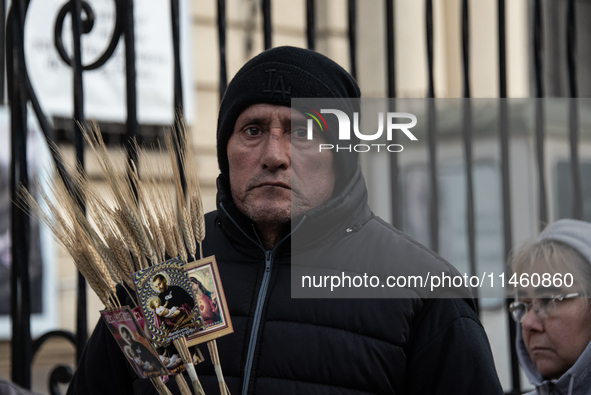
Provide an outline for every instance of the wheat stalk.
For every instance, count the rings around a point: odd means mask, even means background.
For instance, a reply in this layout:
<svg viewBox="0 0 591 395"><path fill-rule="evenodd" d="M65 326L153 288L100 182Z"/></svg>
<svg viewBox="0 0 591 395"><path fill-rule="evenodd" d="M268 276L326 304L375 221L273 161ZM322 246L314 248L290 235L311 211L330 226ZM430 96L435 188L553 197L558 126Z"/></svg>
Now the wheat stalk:
<svg viewBox="0 0 591 395"><path fill-rule="evenodd" d="M193 260L195 259L196 253L196 245L194 235L192 230L190 218L189 213L186 207L182 207L179 212L180 218L179 217L180 226L187 248Z"/></svg>
<svg viewBox="0 0 591 395"><path fill-rule="evenodd" d="M93 244L88 236L89 224L79 222L79 208L67 191L61 179L55 178L50 187L54 195L66 206L67 210L59 210L42 188L38 188L41 199L47 207L50 214L47 214L23 186L19 188L20 201L24 204L26 210L35 219L48 226L54 236L66 249L78 269L88 281L89 284L105 305L110 304L108 295L115 292L114 282L104 262L100 257Z"/></svg>
<svg viewBox="0 0 591 395"><path fill-rule="evenodd" d="M133 231L129 227L125 218L124 214L121 209L117 208L114 211L114 218L117 228L126 244L129 249L137 261L137 265L135 267L136 270L139 270L143 267L147 265L145 262L145 258L142 254L138 243L134 236Z"/></svg>
<svg viewBox="0 0 591 395"><path fill-rule="evenodd" d="M158 223L156 217L151 214L147 216L148 224L148 230L152 236L153 241L156 254L158 258L158 262L161 262L165 260L165 242Z"/></svg>
<svg viewBox="0 0 591 395"><path fill-rule="evenodd" d="M177 248L179 256L183 256L186 250L185 247L181 233L179 224L172 224L171 229Z"/></svg>
<svg viewBox="0 0 591 395"><path fill-rule="evenodd" d="M133 289L134 285L131 277L134 270L134 264L129 251L123 242L112 234L107 235L107 243L113 252L123 272L121 276L123 280L129 287Z"/></svg>
<svg viewBox="0 0 591 395"><path fill-rule="evenodd" d="M163 235L163 239L165 240L166 250L170 256L174 257L179 256L179 249L178 251L176 240L174 236L174 232L171 229L171 225L166 223L163 219L159 224L161 231ZM158 218L161 219L160 215Z"/></svg>
<svg viewBox="0 0 591 395"><path fill-rule="evenodd" d="M188 193L190 221L194 238L199 245L200 257L203 258L202 247L202 243L205 237L205 225L201 194L199 182L197 174L197 167L192 153L190 147L187 130L187 126L181 116L177 114L176 120L177 128L179 131L179 137L174 141L179 149L179 157L182 165L185 172L185 176Z"/></svg>
<svg viewBox="0 0 591 395"><path fill-rule="evenodd" d="M199 192L193 192L190 197L190 206L191 210L190 213L192 228L195 238L199 244L200 258L201 260L203 257L202 244L205 237L205 227L204 214L203 210L201 197Z"/></svg>
<svg viewBox="0 0 591 395"><path fill-rule="evenodd" d="M132 208L126 203L122 206L123 217L128 227L132 232L143 254L151 259L153 263L157 262L151 243L147 237L143 225Z"/></svg>

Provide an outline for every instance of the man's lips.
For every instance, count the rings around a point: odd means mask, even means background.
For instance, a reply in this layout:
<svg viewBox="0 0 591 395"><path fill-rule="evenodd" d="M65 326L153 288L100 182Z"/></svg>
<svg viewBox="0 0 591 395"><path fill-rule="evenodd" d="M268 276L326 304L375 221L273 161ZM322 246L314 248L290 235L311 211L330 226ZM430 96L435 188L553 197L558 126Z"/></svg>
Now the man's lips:
<svg viewBox="0 0 591 395"><path fill-rule="evenodd" d="M288 184L281 182L264 182L255 186L254 188L267 187L265 186L279 187L287 189L291 189L291 188Z"/></svg>

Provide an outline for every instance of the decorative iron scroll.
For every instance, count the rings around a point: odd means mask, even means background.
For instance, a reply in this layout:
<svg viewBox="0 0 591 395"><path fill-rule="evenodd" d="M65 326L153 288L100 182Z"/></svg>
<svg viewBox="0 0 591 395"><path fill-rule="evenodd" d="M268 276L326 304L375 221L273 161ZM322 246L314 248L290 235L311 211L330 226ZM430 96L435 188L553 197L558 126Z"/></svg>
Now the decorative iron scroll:
<svg viewBox="0 0 591 395"><path fill-rule="evenodd" d="M116 15L115 24L111 39L108 46L98 59L92 63L83 67L83 71L94 70L104 65L110 58L116 49L123 31L121 14L120 9L120 0L114 0L116 8ZM63 26L66 15L71 12L72 4L70 1L64 5L59 12L56 21L54 31L54 44L62 60L72 68L72 60L67 53L63 44L62 33L63 35ZM83 20L81 14L81 34L86 34L90 33L94 26L95 15L91 7L86 1L81 1L81 8L87 17Z"/></svg>

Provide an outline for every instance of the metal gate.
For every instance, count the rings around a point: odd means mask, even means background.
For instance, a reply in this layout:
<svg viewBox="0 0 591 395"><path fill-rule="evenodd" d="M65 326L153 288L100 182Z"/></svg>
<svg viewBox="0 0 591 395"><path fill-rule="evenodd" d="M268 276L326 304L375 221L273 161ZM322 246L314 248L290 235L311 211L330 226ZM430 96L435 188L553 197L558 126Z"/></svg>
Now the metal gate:
<svg viewBox="0 0 591 395"><path fill-rule="evenodd" d="M31 364L35 354L46 340L55 337L65 338L75 345L78 359L87 340L85 280L79 275L76 326L76 332L53 331L31 340L30 319L31 311L28 267L29 219L16 203L18 198L16 191L19 184L27 185L28 176L26 157L27 104L31 104L47 142L56 143L55 132L39 104L29 79L24 52L24 25L30 0L13 0L7 16L0 19L5 25L0 31L5 32L6 80L11 113L12 153L10 190L13 203L11 221L13 263L11 267L12 369L12 381L27 388L31 387ZM72 68L74 84L73 101L76 157L79 163L84 163L84 148L80 125L85 122L84 89L82 75L84 71L100 68L109 60L118 45L120 36L124 38L125 52L127 114L125 145L129 161L138 161L129 141L138 133L134 31L134 0L114 0L116 7L115 31L105 52L92 64L82 65L80 37L92 29L94 15L91 6L83 0L71 0L64 5L55 22L55 46L62 59ZM583 219L583 198L579 165L579 149L577 96L575 0L564 0L566 12L562 17L565 25L568 97L573 98L570 105L570 152L572 184L574 188L572 218ZM504 257L508 257L512 247L512 211L510 200L508 106L501 100L499 119L499 147L501 158ZM544 98L542 20L543 1L531 0L530 6L534 93L535 98ZM466 166L466 214L470 268L476 271L474 195L472 168L472 134L467 126L463 135L463 149ZM439 242L439 220L436 171L437 161L437 131L433 122L428 125L428 161L430 192L430 232L431 248L437 251ZM546 223L548 219L546 184L544 172L544 109L542 101L538 100L536 107L536 152L538 177L539 223ZM388 97L397 97L395 50L394 0L385 0L385 44ZM499 75L498 98L507 98L507 49L505 0L497 0L498 67ZM461 0L461 41L463 98L471 98L469 34L469 0ZM174 59L174 106L179 112L183 109L179 41L179 0L171 0ZM217 0L217 25L219 44L219 93L221 98L227 86L226 0ZM433 0L425 0L425 25L428 74L428 98L435 98ZM357 75L357 9L361 1L347 0L349 69L353 77ZM390 155L392 222L394 226L400 227L399 164L395 155ZM508 319L511 351L511 394L522 393L515 347L515 323ZM314 50L317 42L315 0L305 0L307 48ZM273 47L271 0L260 0L263 24L264 49ZM73 59L66 53L62 40L63 21L67 14L71 15L74 44ZM68 383L72 374L70 367L58 366L51 375L50 392L58 393L57 382ZM69 187L75 189L59 157L53 156L56 166ZM465 122L470 123L470 113L467 106ZM435 113L433 104L428 112Z"/></svg>

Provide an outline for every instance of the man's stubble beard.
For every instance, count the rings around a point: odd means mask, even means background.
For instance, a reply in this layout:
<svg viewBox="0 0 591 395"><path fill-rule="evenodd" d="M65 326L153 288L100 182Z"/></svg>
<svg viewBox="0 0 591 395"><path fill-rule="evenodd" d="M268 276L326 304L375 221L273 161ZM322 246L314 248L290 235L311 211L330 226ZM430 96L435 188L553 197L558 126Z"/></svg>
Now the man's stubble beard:
<svg viewBox="0 0 591 395"><path fill-rule="evenodd" d="M282 208L266 209L263 207L259 207L255 204L249 204L248 199L240 200L232 196L234 203L240 212L246 216L259 226L269 225L274 226L288 224L291 220L292 209L291 204L287 207Z"/></svg>

